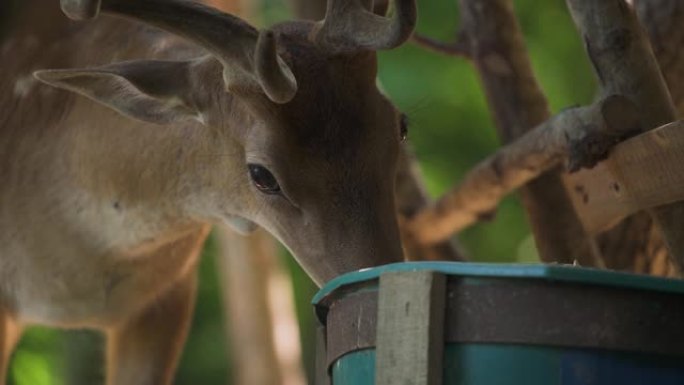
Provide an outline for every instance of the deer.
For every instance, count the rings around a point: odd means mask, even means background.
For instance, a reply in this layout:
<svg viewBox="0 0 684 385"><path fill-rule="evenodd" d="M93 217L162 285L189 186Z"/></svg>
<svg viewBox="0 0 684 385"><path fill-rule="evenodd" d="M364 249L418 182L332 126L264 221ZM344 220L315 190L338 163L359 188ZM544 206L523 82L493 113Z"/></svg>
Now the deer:
<svg viewBox="0 0 684 385"><path fill-rule="evenodd" d="M61 10L71 19L56 27L30 19L37 14L54 21L60 14L60 8L39 0L22 2L35 12L19 16L16 31L2 43L3 70L0 75L0 351L0 384L4 381L10 355L26 325L97 329L106 334L106 382L110 385L170 385L187 332L194 303L197 259L212 225L225 224L244 233L261 226L281 241L318 285L344 272L403 259L394 204L394 181L400 145L407 132L401 112L377 89L377 51L397 47L409 38L416 22L415 0L395 0L391 16L371 12L373 0L329 0L325 18L320 21L287 21L259 31L240 18L189 0L61 0Z"/></svg>

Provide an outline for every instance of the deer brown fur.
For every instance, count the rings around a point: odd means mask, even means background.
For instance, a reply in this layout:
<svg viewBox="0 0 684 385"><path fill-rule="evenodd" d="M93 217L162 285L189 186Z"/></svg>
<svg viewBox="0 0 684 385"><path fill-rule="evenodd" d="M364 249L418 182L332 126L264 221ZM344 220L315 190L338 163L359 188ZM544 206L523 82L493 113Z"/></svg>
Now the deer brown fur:
<svg viewBox="0 0 684 385"><path fill-rule="evenodd" d="M102 329L108 336L108 381L109 385L169 384L186 334L193 305L197 257L212 223L226 223L247 232L255 223L267 229L286 245L318 284L346 271L402 259L394 210L394 176L400 139L399 113L375 87L376 63L375 50L394 47L408 38L416 19L412 0L397 0L394 18L372 15L368 1L331 1L325 22L288 22L260 32L235 17L183 0L62 0L63 10L73 18L96 20L41 23L32 18L38 14L51 20L61 17L57 5L41 0L28 0L10 36L3 42L0 81L0 342L0 384L4 380L9 354L23 326L32 324ZM171 35L144 24L165 28Z"/></svg>

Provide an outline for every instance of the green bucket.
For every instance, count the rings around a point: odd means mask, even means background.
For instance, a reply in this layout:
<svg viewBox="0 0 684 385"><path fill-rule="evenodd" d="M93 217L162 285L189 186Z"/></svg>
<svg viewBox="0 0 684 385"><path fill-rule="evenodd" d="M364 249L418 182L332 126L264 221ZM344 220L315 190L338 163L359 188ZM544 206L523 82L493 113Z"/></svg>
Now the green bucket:
<svg viewBox="0 0 684 385"><path fill-rule="evenodd" d="M355 385L387 384L510 385L635 385L639 384L684 385L684 281L561 265L486 264L428 262L393 264L343 275L331 281L320 290L313 301L323 331L319 365L322 374L316 384ZM390 276L409 278L427 273L434 278L424 298L417 294L421 286L396 287L390 293ZM408 347L393 342L393 338L415 340ZM410 314L409 305L422 309ZM392 350L405 350L405 356ZM414 331L423 327L423 334Z"/></svg>

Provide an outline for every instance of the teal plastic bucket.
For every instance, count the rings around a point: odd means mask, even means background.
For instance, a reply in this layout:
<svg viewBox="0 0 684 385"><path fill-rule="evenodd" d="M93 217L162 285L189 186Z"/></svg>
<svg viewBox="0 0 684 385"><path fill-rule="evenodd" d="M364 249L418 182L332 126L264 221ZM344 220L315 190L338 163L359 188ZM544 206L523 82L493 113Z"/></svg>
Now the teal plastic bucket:
<svg viewBox="0 0 684 385"><path fill-rule="evenodd" d="M393 264L343 275L326 284L313 299L319 321L325 326L326 351L322 358L333 385L372 385L375 380L375 343L379 278L381 274L400 271L433 271L446 275L446 296L444 330L443 385L600 385L608 384L635 385L639 384L684 385L684 281L561 265L442 263L427 262Z"/></svg>

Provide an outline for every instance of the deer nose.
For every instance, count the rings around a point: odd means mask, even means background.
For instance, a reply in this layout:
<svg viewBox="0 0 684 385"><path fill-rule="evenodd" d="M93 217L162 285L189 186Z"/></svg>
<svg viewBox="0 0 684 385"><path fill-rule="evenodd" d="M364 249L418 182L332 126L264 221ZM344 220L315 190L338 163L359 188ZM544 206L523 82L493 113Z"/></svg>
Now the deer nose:
<svg viewBox="0 0 684 385"><path fill-rule="evenodd" d="M399 262L403 259L403 252L399 235L398 227L395 217L391 214L387 216L376 216L375 220L368 221L362 225L358 225L351 233L349 239L344 240L348 247L349 253L347 256L348 270L356 270L364 268L382 265L390 263Z"/></svg>
<svg viewBox="0 0 684 385"><path fill-rule="evenodd" d="M317 284L322 284L339 275L356 270L402 261L403 253L395 219L389 223L382 223L385 221L374 221L361 224L352 222L339 223L333 228L329 228L330 232L326 237L325 241L314 255L300 254L300 262Z"/></svg>

